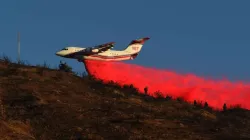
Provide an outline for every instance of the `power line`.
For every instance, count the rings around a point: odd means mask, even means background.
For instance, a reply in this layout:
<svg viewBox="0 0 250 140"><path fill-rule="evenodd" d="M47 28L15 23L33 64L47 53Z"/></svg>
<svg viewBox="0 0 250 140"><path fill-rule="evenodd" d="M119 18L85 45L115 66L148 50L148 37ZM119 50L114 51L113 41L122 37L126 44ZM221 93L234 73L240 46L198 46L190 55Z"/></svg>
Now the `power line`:
<svg viewBox="0 0 250 140"><path fill-rule="evenodd" d="M18 46L18 63L20 63L20 33L19 31L17 36Z"/></svg>

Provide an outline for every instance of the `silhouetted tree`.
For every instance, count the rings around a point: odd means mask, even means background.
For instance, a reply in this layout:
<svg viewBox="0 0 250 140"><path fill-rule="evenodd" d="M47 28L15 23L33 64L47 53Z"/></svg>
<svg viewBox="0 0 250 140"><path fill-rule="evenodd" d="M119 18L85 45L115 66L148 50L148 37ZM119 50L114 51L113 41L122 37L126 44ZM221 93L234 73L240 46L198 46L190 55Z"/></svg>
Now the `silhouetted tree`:
<svg viewBox="0 0 250 140"><path fill-rule="evenodd" d="M180 97L177 97L177 101L182 102L184 101L184 98Z"/></svg>
<svg viewBox="0 0 250 140"><path fill-rule="evenodd" d="M86 72L82 72L81 75L82 78L84 78L88 75L87 74Z"/></svg>
<svg viewBox="0 0 250 140"><path fill-rule="evenodd" d="M67 72L72 72L72 68L65 63L67 62L62 63L62 61L60 61L59 68L59 70Z"/></svg>
<svg viewBox="0 0 250 140"><path fill-rule="evenodd" d="M208 103L206 102L205 101L204 108L208 108Z"/></svg>
<svg viewBox="0 0 250 140"><path fill-rule="evenodd" d="M226 111L227 109L226 103L224 103L223 107L223 111Z"/></svg>
<svg viewBox="0 0 250 140"><path fill-rule="evenodd" d="M129 86L131 89L134 88L133 84L129 84L131 85Z"/></svg>
<svg viewBox="0 0 250 140"><path fill-rule="evenodd" d="M148 89L147 85L144 89L144 93L147 94L148 93Z"/></svg>
<svg viewBox="0 0 250 140"><path fill-rule="evenodd" d="M164 98L161 92L159 90L155 92L154 91L154 95L157 97L155 98L162 99Z"/></svg>
<svg viewBox="0 0 250 140"><path fill-rule="evenodd" d="M168 100L171 100L173 98L170 96L166 96L167 101Z"/></svg>
<svg viewBox="0 0 250 140"><path fill-rule="evenodd" d="M194 104L196 107L197 103L196 100L194 100Z"/></svg>

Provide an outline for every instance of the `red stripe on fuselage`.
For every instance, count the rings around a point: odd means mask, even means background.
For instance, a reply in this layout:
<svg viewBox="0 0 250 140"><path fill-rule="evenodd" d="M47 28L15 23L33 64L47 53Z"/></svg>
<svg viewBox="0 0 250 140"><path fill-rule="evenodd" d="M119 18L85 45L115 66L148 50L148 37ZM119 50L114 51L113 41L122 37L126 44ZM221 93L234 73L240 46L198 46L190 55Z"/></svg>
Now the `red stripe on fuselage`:
<svg viewBox="0 0 250 140"><path fill-rule="evenodd" d="M136 53L134 54L124 55L110 56L94 55L87 56L90 57L95 57L105 59L114 59L123 58L130 57L136 54L138 53Z"/></svg>
<svg viewBox="0 0 250 140"><path fill-rule="evenodd" d="M85 55L81 54L84 56L96 58L107 59L118 59L125 58L134 57L134 55L138 55L138 53L134 53L132 54L123 55L111 56L105 56L96 54L90 55ZM74 53L70 54L64 57L70 58L73 58L77 56L78 55L82 55L79 53Z"/></svg>

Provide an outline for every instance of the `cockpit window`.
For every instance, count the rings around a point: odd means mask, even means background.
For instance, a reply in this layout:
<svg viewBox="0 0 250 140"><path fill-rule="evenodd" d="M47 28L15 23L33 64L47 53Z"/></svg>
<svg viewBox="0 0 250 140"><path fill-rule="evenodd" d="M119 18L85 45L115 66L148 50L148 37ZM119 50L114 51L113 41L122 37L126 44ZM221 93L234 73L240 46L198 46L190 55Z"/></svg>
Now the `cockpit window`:
<svg viewBox="0 0 250 140"><path fill-rule="evenodd" d="M68 48L64 48L61 50L68 50Z"/></svg>

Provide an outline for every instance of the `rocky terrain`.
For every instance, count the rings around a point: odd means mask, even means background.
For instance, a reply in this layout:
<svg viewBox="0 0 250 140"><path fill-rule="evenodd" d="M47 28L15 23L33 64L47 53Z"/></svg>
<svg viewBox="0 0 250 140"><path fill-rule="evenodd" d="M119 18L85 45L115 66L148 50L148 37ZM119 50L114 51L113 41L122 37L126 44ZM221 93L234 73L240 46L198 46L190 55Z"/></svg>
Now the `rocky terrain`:
<svg viewBox="0 0 250 140"><path fill-rule="evenodd" d="M115 140L123 140L128 139L133 140L137 139L150 140L178 140L198 140L223 139L227 140L232 139L250 139L250 111L245 110L238 107L233 108L222 111L214 111L210 108L199 105L189 104L180 99L176 100L169 98L160 98L156 99L143 94L139 94L134 88L128 86L121 88L113 84L102 84L102 82L95 80L89 76L80 77L73 74L54 69L50 69L45 66L29 66L21 64L16 64L9 62L6 58L0 61L0 131L1 139L26 140L68 140L72 139Z"/></svg>

